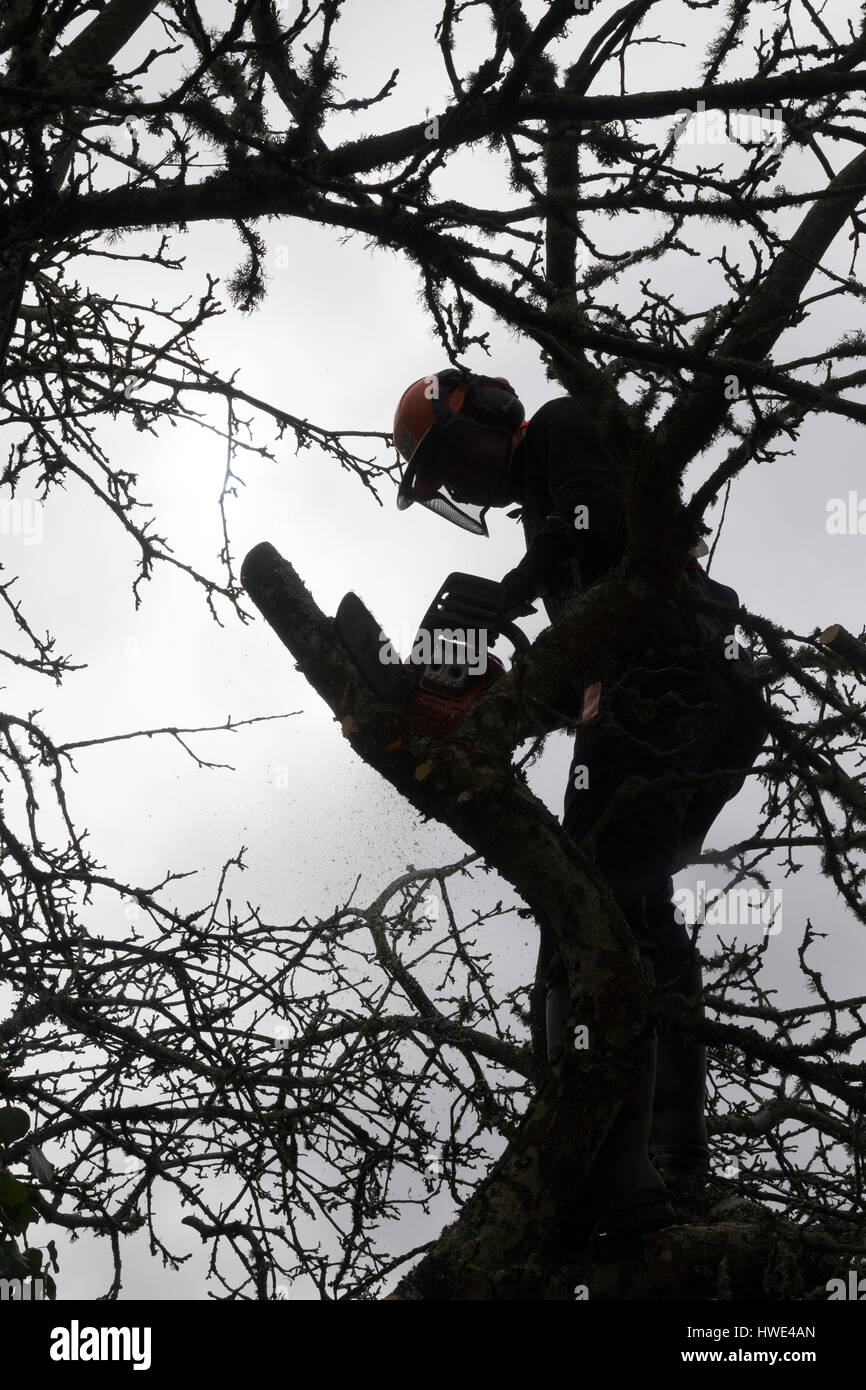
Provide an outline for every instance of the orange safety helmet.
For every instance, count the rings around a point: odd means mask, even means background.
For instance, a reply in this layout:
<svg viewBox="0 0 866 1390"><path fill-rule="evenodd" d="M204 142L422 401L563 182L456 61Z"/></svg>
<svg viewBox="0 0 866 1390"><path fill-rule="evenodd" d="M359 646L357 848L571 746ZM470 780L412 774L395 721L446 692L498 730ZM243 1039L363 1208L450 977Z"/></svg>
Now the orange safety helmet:
<svg viewBox="0 0 866 1390"><path fill-rule="evenodd" d="M404 509L417 502L474 534L489 535L484 517L490 505L470 504L461 498L449 474L446 433L454 438L460 423L506 435L512 443L524 422L524 408L506 378L474 375L462 368L450 367L439 373L423 377L412 383L401 396L394 418L393 435L395 446L407 464L398 490L397 507ZM491 498L497 489L491 484ZM511 462L511 449L505 467ZM452 495L445 497L443 488Z"/></svg>

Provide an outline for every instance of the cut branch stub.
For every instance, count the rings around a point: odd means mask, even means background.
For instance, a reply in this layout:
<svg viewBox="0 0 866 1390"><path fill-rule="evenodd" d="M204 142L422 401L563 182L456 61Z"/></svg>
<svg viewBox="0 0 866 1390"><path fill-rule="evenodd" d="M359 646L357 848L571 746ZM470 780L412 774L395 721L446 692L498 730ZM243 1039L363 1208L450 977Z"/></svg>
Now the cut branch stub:
<svg viewBox="0 0 866 1390"><path fill-rule="evenodd" d="M866 644L856 638L842 626L838 624L833 624L821 633L818 640L827 647L860 674L866 675Z"/></svg>

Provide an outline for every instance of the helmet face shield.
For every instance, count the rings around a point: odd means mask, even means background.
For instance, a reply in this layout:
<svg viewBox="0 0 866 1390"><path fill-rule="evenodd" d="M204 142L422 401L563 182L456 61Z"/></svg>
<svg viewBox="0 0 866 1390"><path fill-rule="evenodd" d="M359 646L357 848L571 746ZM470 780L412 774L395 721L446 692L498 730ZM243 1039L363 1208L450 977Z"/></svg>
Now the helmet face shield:
<svg viewBox="0 0 866 1390"><path fill-rule="evenodd" d="M485 519L487 508L479 508L470 504L457 505L448 498L438 494L430 498L416 497L415 499L419 504L463 529L475 534L487 537L489 534Z"/></svg>
<svg viewBox="0 0 866 1390"><path fill-rule="evenodd" d="M492 505L501 505L513 449L513 433L501 425L486 425L465 414L453 414L440 418L418 446L401 488L404 507L415 501L462 528L483 536L489 535L484 517Z"/></svg>

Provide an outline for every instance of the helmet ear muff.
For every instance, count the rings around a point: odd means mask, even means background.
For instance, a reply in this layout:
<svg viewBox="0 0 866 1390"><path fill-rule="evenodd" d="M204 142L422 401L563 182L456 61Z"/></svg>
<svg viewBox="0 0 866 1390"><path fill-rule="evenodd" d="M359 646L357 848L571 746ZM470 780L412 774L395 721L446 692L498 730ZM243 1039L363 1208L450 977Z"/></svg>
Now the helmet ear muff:
<svg viewBox="0 0 866 1390"><path fill-rule="evenodd" d="M524 423L525 415L523 406L507 379L481 376L471 378L463 408L481 423L502 426L513 433Z"/></svg>
<svg viewBox="0 0 866 1390"><path fill-rule="evenodd" d="M434 397L446 395L458 387L469 383L472 375L464 369L456 367L449 367L433 375L431 380L436 383L436 389Z"/></svg>
<svg viewBox="0 0 866 1390"><path fill-rule="evenodd" d="M475 375L463 368L449 367L429 378L428 394L435 415L440 415L443 406L452 413L464 411L482 424L503 427L514 433L525 421L524 408L507 378ZM458 398L445 401L460 388L464 388Z"/></svg>

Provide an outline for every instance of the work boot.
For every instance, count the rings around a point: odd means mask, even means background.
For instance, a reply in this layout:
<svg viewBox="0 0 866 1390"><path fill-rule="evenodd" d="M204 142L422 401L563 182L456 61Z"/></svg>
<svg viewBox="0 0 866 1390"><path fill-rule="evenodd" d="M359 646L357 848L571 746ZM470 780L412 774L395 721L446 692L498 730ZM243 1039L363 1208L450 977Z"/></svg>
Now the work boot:
<svg viewBox="0 0 866 1390"><path fill-rule="evenodd" d="M649 1159L647 1145L651 1122L656 1063L656 1045L654 1036L641 1041L638 1074L596 1159L593 1169L570 1215L569 1226L574 1233L588 1233L596 1224L609 1235L646 1233L673 1224L675 1216L662 1178ZM547 1036L549 1061L553 1064L559 1056L563 1040L563 1025L570 1009L567 982L552 985L547 994Z"/></svg>
<svg viewBox="0 0 866 1390"><path fill-rule="evenodd" d="M709 1172L709 1145L704 1113L706 1081L706 1048L697 1040L662 1023L658 1033L657 1066L652 1126L648 1148L653 1162L663 1172L671 1176L700 1177ZM673 995L700 1003L703 982L700 958L692 947L659 949L652 959L657 986ZM702 1018L705 1012L700 1008L697 1015Z"/></svg>
<svg viewBox="0 0 866 1390"><path fill-rule="evenodd" d="M663 1178L651 1161L648 1150L656 1069L656 1037L651 1036L640 1041L638 1075L597 1157L591 1186L598 1190L601 1209L600 1228L610 1236L627 1232L649 1232L674 1224L675 1216Z"/></svg>

